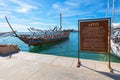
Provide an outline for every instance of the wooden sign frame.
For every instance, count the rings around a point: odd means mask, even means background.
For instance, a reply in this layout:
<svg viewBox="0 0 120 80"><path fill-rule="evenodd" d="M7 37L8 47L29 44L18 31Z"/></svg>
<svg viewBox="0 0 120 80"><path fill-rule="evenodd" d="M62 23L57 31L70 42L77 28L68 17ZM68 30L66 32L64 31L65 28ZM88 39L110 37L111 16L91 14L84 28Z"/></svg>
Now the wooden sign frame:
<svg viewBox="0 0 120 80"><path fill-rule="evenodd" d="M80 51L94 52L103 53L108 53L109 58L108 59L109 62L108 65L110 72L114 72L113 71L111 67L110 60L110 55L111 57L110 52L110 47L111 43L110 45L111 30L111 18L98 18L96 19L90 19L78 20L78 62L77 67L80 67L81 63L80 60ZM100 44L95 44L98 42L98 43L102 43ZM101 31L99 30L97 29L101 29ZM96 42L96 43L92 43L95 42ZM94 31L96 32L93 32Z"/></svg>

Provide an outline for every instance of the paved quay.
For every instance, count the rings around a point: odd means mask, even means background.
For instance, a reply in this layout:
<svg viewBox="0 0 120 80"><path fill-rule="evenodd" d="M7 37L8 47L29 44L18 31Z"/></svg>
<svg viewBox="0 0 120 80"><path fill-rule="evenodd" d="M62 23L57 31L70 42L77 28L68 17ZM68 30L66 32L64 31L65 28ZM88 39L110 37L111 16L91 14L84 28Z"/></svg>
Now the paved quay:
<svg viewBox="0 0 120 80"><path fill-rule="evenodd" d="M19 52L19 53L12 55L12 57L11 58L7 57L0 57L0 80L120 80L120 63L111 63L112 68L114 72L115 73L110 73L108 68L107 66L108 62L104 62L89 60L81 59L82 64L80 68L78 68L76 67L77 63L77 59L75 58L65 57L49 55L41 54L32 53L24 52Z"/></svg>

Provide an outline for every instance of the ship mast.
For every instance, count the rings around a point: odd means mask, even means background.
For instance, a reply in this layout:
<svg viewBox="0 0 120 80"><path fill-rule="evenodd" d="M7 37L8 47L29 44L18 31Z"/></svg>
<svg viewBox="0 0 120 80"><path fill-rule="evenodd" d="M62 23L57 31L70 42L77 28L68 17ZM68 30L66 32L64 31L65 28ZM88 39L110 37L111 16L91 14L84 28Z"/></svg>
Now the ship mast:
<svg viewBox="0 0 120 80"><path fill-rule="evenodd" d="M114 14L115 10L115 0L112 0L112 11L111 9L112 16L111 20L112 26L113 27L114 20L114 16L115 12ZM110 0L108 0L107 5L106 13L106 17L108 17L109 9L110 4Z"/></svg>
<svg viewBox="0 0 120 80"><path fill-rule="evenodd" d="M18 37L18 36L10 24L6 16L5 17L6 21L14 34L15 34L16 37Z"/></svg>
<svg viewBox="0 0 120 80"><path fill-rule="evenodd" d="M114 11L115 6L114 8L115 0L113 0L112 9L112 25L113 27L114 19L114 13L115 9Z"/></svg>
<svg viewBox="0 0 120 80"><path fill-rule="evenodd" d="M108 17L108 13L110 4L110 1L108 0L107 5L106 13L106 17Z"/></svg>
<svg viewBox="0 0 120 80"><path fill-rule="evenodd" d="M62 14L60 12L60 29L59 30L63 29L62 28Z"/></svg>

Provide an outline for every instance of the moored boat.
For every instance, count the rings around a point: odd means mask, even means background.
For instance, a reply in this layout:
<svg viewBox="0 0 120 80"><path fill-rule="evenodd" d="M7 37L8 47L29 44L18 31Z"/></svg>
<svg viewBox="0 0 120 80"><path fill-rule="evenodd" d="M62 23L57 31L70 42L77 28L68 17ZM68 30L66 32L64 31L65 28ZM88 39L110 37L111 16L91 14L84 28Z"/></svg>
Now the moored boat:
<svg viewBox="0 0 120 80"><path fill-rule="evenodd" d="M120 28L113 28L111 31L111 35L112 33L111 38L111 49L112 53L119 57L120 57Z"/></svg>
<svg viewBox="0 0 120 80"><path fill-rule="evenodd" d="M111 52L112 54L117 56L120 57L120 25L116 27L114 24L114 21L115 17L114 19L115 9L115 0L112 0L112 11L111 9L112 13L111 20L112 21L111 30L111 41L110 39L111 43ZM106 11L106 15L108 18L108 11L110 7L109 8L110 4L110 0L108 0L107 11L106 9L107 13Z"/></svg>

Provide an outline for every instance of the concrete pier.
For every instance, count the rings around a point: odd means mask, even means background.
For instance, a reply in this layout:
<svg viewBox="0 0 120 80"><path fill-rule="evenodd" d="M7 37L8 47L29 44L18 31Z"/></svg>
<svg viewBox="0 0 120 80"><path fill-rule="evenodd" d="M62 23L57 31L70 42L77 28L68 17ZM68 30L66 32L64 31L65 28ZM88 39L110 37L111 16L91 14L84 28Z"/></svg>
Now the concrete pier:
<svg viewBox="0 0 120 80"><path fill-rule="evenodd" d="M108 62L104 62L89 60L81 59L82 64L80 68L78 68L76 67L77 63L77 59L75 58L65 57L49 55L41 54L32 53L24 52L20 52L18 53L13 55L11 58L7 57L0 57L0 80L120 80L120 63L111 63L112 68L114 72L115 73L110 73L107 64L108 66Z"/></svg>

